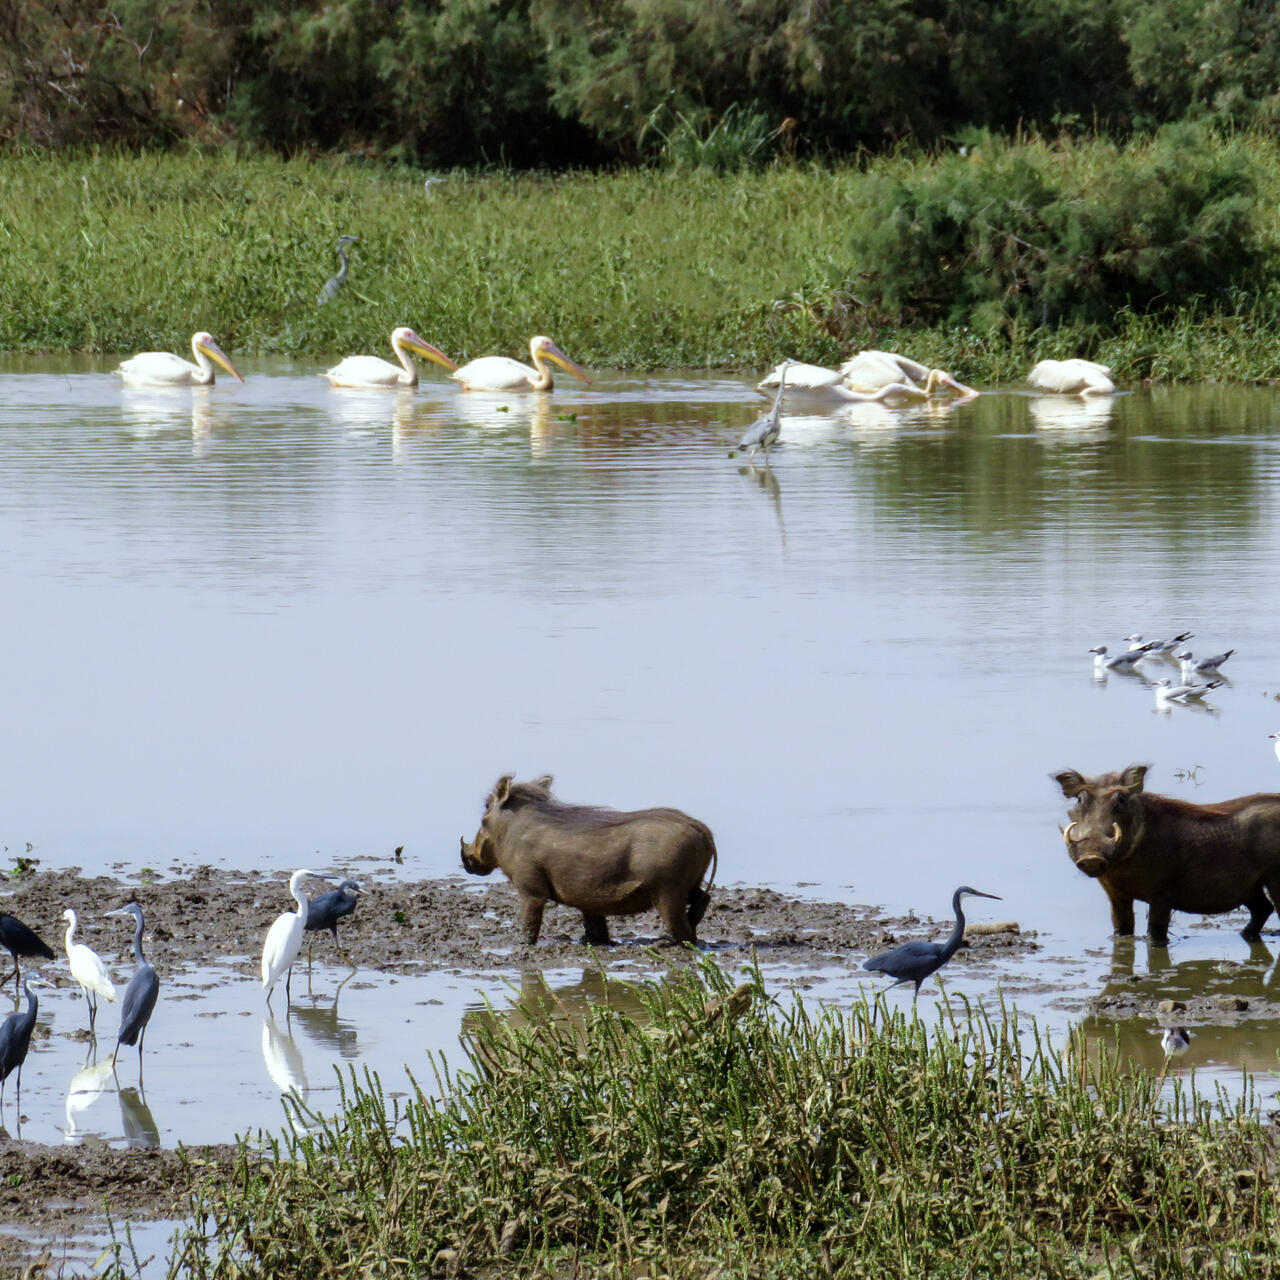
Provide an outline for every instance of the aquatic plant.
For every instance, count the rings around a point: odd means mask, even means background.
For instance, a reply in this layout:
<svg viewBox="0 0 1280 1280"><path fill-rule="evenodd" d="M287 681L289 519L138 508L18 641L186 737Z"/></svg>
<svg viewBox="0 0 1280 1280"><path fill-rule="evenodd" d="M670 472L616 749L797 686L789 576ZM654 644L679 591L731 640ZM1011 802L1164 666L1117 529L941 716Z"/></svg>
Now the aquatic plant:
<svg viewBox="0 0 1280 1280"><path fill-rule="evenodd" d="M435 1061L436 1097L422 1090L401 1105L368 1073L346 1077L337 1118L303 1115L311 1132L279 1138L262 1150L243 1145L234 1177L206 1184L191 1204L194 1227L175 1243L171 1274L206 1276L495 1274L707 1277L916 1275L990 1277L1132 1275L1264 1274L1280 1261L1273 1142L1252 1101L1216 1108L1115 1061L1058 1050L1010 1010L963 1010L934 1028L881 1002L810 1011L799 998L772 1002L755 972L736 990L714 962L702 959L639 991L643 1018L596 1006L582 1023L535 1015L520 1021L493 1016L471 1032L471 1067L452 1076Z"/></svg>

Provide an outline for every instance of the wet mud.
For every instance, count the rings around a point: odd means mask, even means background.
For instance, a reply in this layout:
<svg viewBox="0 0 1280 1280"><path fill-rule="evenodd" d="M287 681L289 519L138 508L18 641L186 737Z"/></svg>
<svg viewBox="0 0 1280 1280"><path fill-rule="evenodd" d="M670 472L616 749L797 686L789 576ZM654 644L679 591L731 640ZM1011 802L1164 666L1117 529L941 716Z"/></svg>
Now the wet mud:
<svg viewBox="0 0 1280 1280"><path fill-rule="evenodd" d="M73 984L64 960L62 912L70 906L78 913L77 939L91 945L109 964L131 966L132 920L103 919L104 913L135 899L146 912L146 952L162 979L220 957L233 957L236 969L256 979L262 940L273 919L293 907L285 875L199 866L128 878L35 869L12 880L0 906L34 928L59 957L37 966L45 979L65 989ZM434 970L511 972L578 965L586 958L580 914L564 907L549 907L539 944L529 948L519 936L515 894L504 880L416 879L390 859L342 868L364 888L355 913L339 924L339 949L358 969L410 976ZM0 1271L32 1259L34 1245L111 1214L115 1221L180 1216L191 1181L227 1165L232 1148L118 1149L98 1143L53 1148L0 1138L4 1175L0 1182ZM755 958L778 980L802 988L811 974L858 970L864 958L912 937L944 937L951 922L882 914L870 906L805 900L766 888L717 887L699 932L703 950L735 970ZM663 945L656 913L609 920L615 945L595 950L595 963L618 978L654 970L654 947L677 959L682 951ZM1036 950L1035 936L1008 931L976 935L951 964L995 968L1012 954L1023 956ZM328 932L314 935L317 958L333 952L335 944Z"/></svg>

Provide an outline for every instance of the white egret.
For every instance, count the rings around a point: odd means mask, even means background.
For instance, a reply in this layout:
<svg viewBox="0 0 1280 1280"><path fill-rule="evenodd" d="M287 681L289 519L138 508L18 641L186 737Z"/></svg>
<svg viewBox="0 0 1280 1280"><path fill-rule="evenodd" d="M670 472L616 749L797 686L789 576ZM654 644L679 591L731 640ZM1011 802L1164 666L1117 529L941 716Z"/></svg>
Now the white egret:
<svg viewBox="0 0 1280 1280"><path fill-rule="evenodd" d="M913 388L930 399L944 386L964 397L973 397L979 394L976 390L961 383L949 373L940 369L933 369L900 354L875 350L863 350L842 365L840 371L846 385L856 391L864 392L873 391L891 383L903 383Z"/></svg>
<svg viewBox="0 0 1280 1280"><path fill-rule="evenodd" d="M534 336L529 343L533 367L504 356L481 357L452 372L452 378L460 382L464 390L497 391L547 391L553 388L553 376L549 361L589 385L591 380L585 371L567 356L548 336Z"/></svg>
<svg viewBox="0 0 1280 1280"><path fill-rule="evenodd" d="M73 936L77 923L76 912L71 909L65 909L62 919L67 923L65 946L72 975L84 993L90 1012L90 1031L93 1032L96 1018L97 997L101 996L109 1002L114 1002L117 993L101 958L88 945L73 942Z"/></svg>
<svg viewBox="0 0 1280 1280"><path fill-rule="evenodd" d="M244 380L210 333L201 331L192 335L191 346L196 363L192 364L176 354L164 352L143 352L125 361L115 370L127 385L212 385L216 379L211 359L240 381Z"/></svg>
<svg viewBox="0 0 1280 1280"><path fill-rule="evenodd" d="M1036 364L1028 375L1027 381L1038 390L1062 394L1078 394L1083 396L1113 394L1116 390L1109 367L1079 357L1065 360L1043 360Z"/></svg>
<svg viewBox="0 0 1280 1280"><path fill-rule="evenodd" d="M419 380L418 370L409 353L416 353L450 370L456 370L456 363L437 348L420 337L409 327L402 326L392 330L390 344L400 363L399 367L376 356L349 356L323 374L334 387L368 388L416 386Z"/></svg>
<svg viewBox="0 0 1280 1280"><path fill-rule="evenodd" d="M268 1007L274 986L283 974L286 978L286 999L288 999L292 967L299 953L304 937L308 912L308 900L301 891L301 882L308 878L319 878L309 869L298 869L290 876L289 889L298 905L296 911L281 913L268 930L264 944L261 965L262 983L267 995Z"/></svg>

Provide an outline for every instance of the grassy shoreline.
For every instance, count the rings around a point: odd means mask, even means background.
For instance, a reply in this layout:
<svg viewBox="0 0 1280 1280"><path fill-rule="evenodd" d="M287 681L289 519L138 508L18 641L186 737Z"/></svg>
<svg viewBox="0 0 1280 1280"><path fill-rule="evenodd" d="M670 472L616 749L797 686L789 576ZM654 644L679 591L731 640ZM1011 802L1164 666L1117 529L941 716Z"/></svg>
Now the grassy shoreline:
<svg viewBox="0 0 1280 1280"><path fill-rule="evenodd" d="M259 1151L244 1147L234 1173L196 1193L190 1210L195 1227L175 1247L170 1274L195 1277L424 1275L669 1277L924 1276L936 1277L1117 1276L1267 1275L1280 1263L1273 1131L1247 1102L1222 1115L1175 1083L1172 1101L1157 1077L1059 1051L1008 1010L957 1016L931 1034L917 1017L876 1003L810 1011L798 997L771 1008L757 974L735 989L715 964L705 960L641 990L645 1021L599 1006L581 1027L565 1020L495 1018L472 1035L473 1070L436 1078L441 1099L388 1100L375 1077L348 1078L342 1115Z"/></svg>
<svg viewBox="0 0 1280 1280"><path fill-rule="evenodd" d="M1121 315L1110 332L1032 329L991 333L949 327L906 331L875 323L859 303L847 229L873 175L930 164L928 158L888 158L867 169L783 166L732 175L663 171L563 175L453 174L426 193L419 173L322 160L188 155L0 156L0 350L118 352L185 349L194 328L208 328L233 354L383 353L391 328L407 322L459 360L497 351L519 356L533 333L548 333L583 364L620 368L761 369L788 355L829 365L864 345L903 350L978 382L1015 381L1038 358L1082 353L1114 365L1120 379L1261 381L1280 378L1280 319L1181 312L1170 324ZM1255 140L1259 196L1280 233L1280 144ZM337 266L333 243L341 233L359 234L347 289L325 307L315 299ZM1089 162L1089 144L1078 143L1077 159Z"/></svg>

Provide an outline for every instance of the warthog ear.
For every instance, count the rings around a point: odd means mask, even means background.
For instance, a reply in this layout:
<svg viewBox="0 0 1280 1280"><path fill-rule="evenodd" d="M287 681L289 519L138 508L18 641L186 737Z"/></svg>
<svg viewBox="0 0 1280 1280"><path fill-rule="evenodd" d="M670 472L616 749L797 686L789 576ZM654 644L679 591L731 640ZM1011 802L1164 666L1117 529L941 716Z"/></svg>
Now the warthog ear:
<svg viewBox="0 0 1280 1280"><path fill-rule="evenodd" d="M503 805L509 797L514 775L508 774L500 777L494 787L489 802L496 805Z"/></svg>
<svg viewBox="0 0 1280 1280"><path fill-rule="evenodd" d="M1132 793L1142 792L1146 772L1150 766L1146 765L1131 765L1124 770L1121 775L1121 784Z"/></svg>
<svg viewBox="0 0 1280 1280"><path fill-rule="evenodd" d="M554 780L553 775L547 774L538 777L532 780L532 785L550 792Z"/></svg>
<svg viewBox="0 0 1280 1280"><path fill-rule="evenodd" d="M1060 786L1065 797L1073 798L1086 788L1088 782L1078 771L1066 770L1053 775Z"/></svg>

